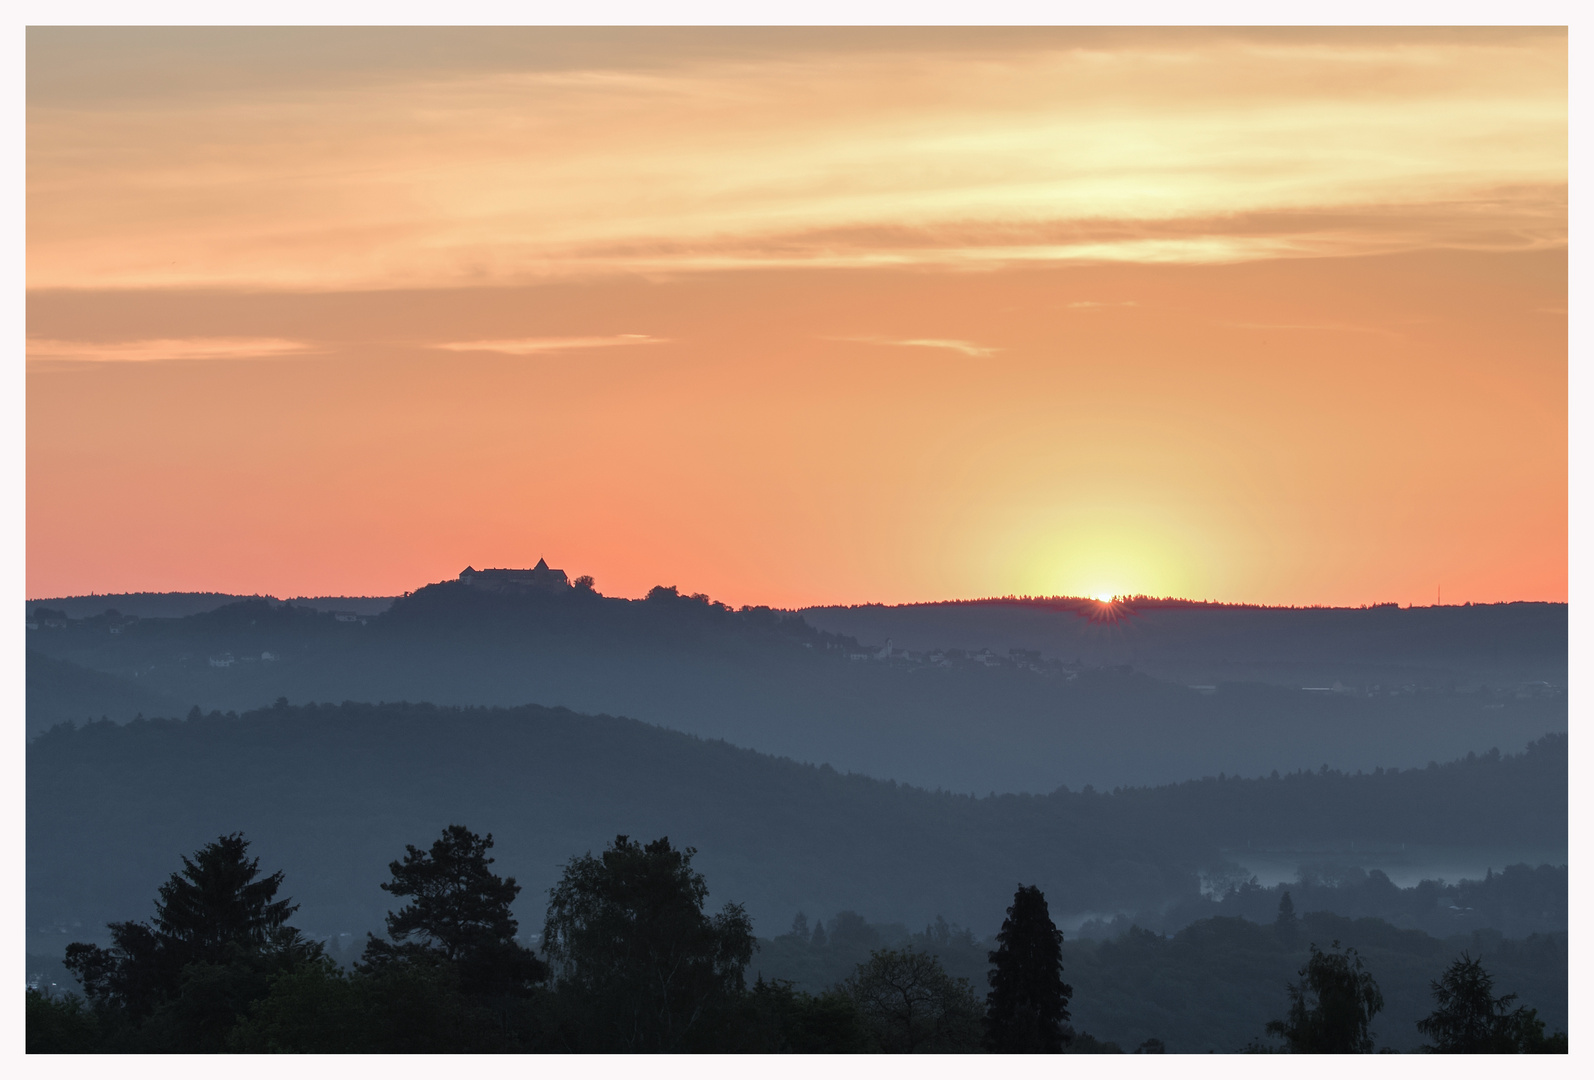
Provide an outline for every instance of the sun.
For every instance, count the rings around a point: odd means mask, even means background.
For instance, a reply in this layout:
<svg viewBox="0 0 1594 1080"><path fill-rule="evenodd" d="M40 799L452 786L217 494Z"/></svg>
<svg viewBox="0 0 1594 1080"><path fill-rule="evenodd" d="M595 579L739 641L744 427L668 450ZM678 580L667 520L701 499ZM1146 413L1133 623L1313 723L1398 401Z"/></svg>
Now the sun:
<svg viewBox="0 0 1594 1080"><path fill-rule="evenodd" d="M1115 594L1106 591L1102 591L1093 594L1091 598L1100 603L1107 604L1113 601Z"/></svg>

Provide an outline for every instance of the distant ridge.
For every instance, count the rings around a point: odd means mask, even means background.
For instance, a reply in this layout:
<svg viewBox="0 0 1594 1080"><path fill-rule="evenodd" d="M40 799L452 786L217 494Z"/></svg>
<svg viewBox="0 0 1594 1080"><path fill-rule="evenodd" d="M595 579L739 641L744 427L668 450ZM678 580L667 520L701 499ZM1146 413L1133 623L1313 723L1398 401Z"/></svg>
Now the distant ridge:
<svg viewBox="0 0 1594 1080"><path fill-rule="evenodd" d="M366 616L379 614L390 606L397 597L347 597L343 596L293 597L284 600L269 596L200 592L134 592L80 596L28 599L27 608L44 607L64 612L70 619L90 618L114 610L125 616L141 618L181 618L213 611L229 604L247 600L264 599L277 603L291 603L319 610L345 610Z"/></svg>
<svg viewBox="0 0 1594 1080"><path fill-rule="evenodd" d="M1567 608L1567 602L1532 600L1522 600L1424 605L1401 605L1393 601L1346 605L1318 604L1276 604L1153 596L1140 594L1120 596L1106 602L1093 597L1050 595L1007 594L1002 596L905 602L901 603L868 602L853 604L815 605L801 610L901 609L943 607L1013 606L1069 611L1108 607L1116 607L1143 610L1186 609L1218 610L1303 611L1429 610L1509 607L1526 605Z"/></svg>

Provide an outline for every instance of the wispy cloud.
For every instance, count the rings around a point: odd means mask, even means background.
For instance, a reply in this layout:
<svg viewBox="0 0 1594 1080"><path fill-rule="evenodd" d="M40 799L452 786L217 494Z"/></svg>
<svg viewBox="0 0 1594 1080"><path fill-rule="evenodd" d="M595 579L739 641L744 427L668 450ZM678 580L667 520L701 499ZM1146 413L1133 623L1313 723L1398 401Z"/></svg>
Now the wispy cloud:
<svg viewBox="0 0 1594 1080"><path fill-rule="evenodd" d="M995 347L984 346L971 342L954 339L928 338L893 338L877 336L828 337L828 340L844 341L891 346L920 347L948 350L972 357L982 358L991 356L1002 350Z"/></svg>
<svg viewBox="0 0 1594 1080"><path fill-rule="evenodd" d="M281 338L197 337L119 341L83 341L29 338L25 346L28 361L133 363L190 360L221 360L266 358L306 352L313 348L309 343Z"/></svg>
<svg viewBox="0 0 1594 1080"><path fill-rule="evenodd" d="M638 334L622 334L608 336L522 338L502 340L483 340L445 343L433 347L444 350L459 352L490 352L520 356L579 349L645 345L664 343L670 339Z"/></svg>
<svg viewBox="0 0 1594 1080"><path fill-rule="evenodd" d="M1135 301L1097 301L1085 300L1067 303L1066 307L1072 309L1099 309L1115 307L1135 307L1140 305Z"/></svg>
<svg viewBox="0 0 1594 1080"><path fill-rule="evenodd" d="M1455 247L1490 250L1566 243L1567 53L1565 33L1372 30L1339 33L1118 34L1090 42L1059 29L1024 50L904 38L901 48L829 48L773 33L758 60L689 47L694 34L638 36L631 51L556 71L466 60L438 67L421 52L373 82L325 80L310 86L265 74L224 94L110 97L91 106L47 94L28 101L27 280L32 289L184 286L319 289L495 285L558 276L761 267L950 267L1092 261L1207 263ZM205 34L190 34L182 50L145 57L151 65L206 68ZM107 55L120 64L142 47L129 37ZM537 48L572 36L539 29Z"/></svg>

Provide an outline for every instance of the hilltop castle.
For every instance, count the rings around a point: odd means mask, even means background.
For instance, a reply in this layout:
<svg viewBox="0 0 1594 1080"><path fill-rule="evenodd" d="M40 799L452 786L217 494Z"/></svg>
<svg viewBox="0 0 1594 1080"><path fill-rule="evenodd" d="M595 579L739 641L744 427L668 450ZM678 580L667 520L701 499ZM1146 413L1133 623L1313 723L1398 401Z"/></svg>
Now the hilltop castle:
<svg viewBox="0 0 1594 1080"><path fill-rule="evenodd" d="M530 569L494 569L476 570L468 566L459 574L459 580L463 583L474 587L496 591L522 591L530 589L545 591L559 592L571 589L572 585L565 571L549 567L544 559L540 559L535 567Z"/></svg>

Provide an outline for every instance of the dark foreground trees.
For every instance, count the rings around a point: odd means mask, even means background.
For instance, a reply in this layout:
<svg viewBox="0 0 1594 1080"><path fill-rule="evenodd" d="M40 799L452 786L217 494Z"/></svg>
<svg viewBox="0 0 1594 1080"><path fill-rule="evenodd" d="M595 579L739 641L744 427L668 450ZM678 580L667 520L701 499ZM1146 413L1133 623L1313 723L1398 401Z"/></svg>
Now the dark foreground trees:
<svg viewBox="0 0 1594 1080"><path fill-rule="evenodd" d="M854 1004L877 1048L888 1053L953 1053L979 1050L983 1019L977 998L966 979L949 977L935 956L910 948L903 950L877 950L842 987Z"/></svg>
<svg viewBox="0 0 1594 1080"><path fill-rule="evenodd" d="M1061 946L1064 937L1051 920L1046 900L1037 886L1019 886L997 938L999 947L988 955L993 968L988 977L991 988L987 998L984 1046L994 1052L1029 1053L1060 1053L1073 1039L1068 1006L1073 989L1063 981Z"/></svg>
<svg viewBox="0 0 1594 1080"><path fill-rule="evenodd" d="M1563 1032L1547 1038L1536 1010L1522 1007L1510 1009L1516 994L1493 997L1493 979L1479 961L1464 953L1430 986L1437 1008L1427 1017L1418 1021L1417 1028L1432 1041L1424 1049L1434 1053L1541 1053L1566 1052L1567 1038Z"/></svg>
<svg viewBox="0 0 1594 1080"><path fill-rule="evenodd" d="M992 953L940 920L903 949L881 949L882 935L853 912L831 919L835 941L863 945L822 979L803 978L831 988L815 995L782 980L761 978L748 990L742 978L755 946L746 913L736 904L706 912L707 884L691 866L692 849L677 850L664 838L643 846L621 835L603 855L573 858L551 896L546 927L558 978L550 985L545 964L515 939L517 883L491 873L491 839L452 825L427 850L409 846L385 888L406 903L388 916L387 940L370 939L361 963L346 971L286 923L296 906L281 897L282 873L262 876L241 835L226 836L194 853L159 891L152 921L111 924L111 946L71 945L68 964L84 984L88 1000L28 992L25 1023L29 1052L181 1052L202 1051L370 1053L670 1050L838 1053L1056 1049L1065 1033L1072 990L1061 979L1061 939L1039 890L1020 886ZM1290 1010L1268 1028L1296 1052L1370 1052L1382 995L1357 954L1334 943L1328 952L1312 946L1299 983L1289 985ZM1567 1052L1564 1033L1547 1038L1534 1010L1514 1007L1515 995L1498 996L1481 963L1464 954L1432 986L1436 1008L1418 1027L1439 1052ZM1115 965L1138 950L1147 956L1155 984L1139 995L1160 1005L1174 945L1143 931L1115 945ZM939 958L978 965L989 957L991 990L983 1010L966 979L949 977ZM1211 920L1241 934L1274 941L1270 930L1242 920ZM1118 1045L1078 1034L1072 1051L1121 1052ZM1161 1041L1148 1038L1139 1051L1163 1052ZM1211 968L1196 964L1203 987L1210 985Z"/></svg>
<svg viewBox="0 0 1594 1080"><path fill-rule="evenodd" d="M65 964L80 980L104 1037L129 1049L200 1051L224 1050L227 1032L250 1002L264 995L275 975L320 957L322 949L285 922L298 906L275 898L284 880L281 872L260 878L258 859L248 858L248 843L239 833L225 836L182 859L183 868L159 888L153 921L110 923L111 949L77 942L67 946Z"/></svg>
<svg viewBox="0 0 1594 1080"><path fill-rule="evenodd" d="M744 986L744 971L756 948L751 923L741 905L728 903L716 914L705 913L706 881L689 865L695 849L675 850L665 837L643 846L621 834L600 856L586 855L570 860L559 883L551 891L543 947L557 974L559 1039L569 1050L666 1051L710 1048L715 1034L729 1022Z"/></svg>
<svg viewBox="0 0 1594 1080"><path fill-rule="evenodd" d="M1271 1021L1267 1026L1268 1034L1281 1036L1292 1053L1372 1053L1374 1033L1370 1029L1371 1020L1383 1007L1383 996L1353 947L1341 950L1337 940L1326 953L1312 943L1308 962L1299 972L1301 982L1288 984L1290 1006L1286 1019Z"/></svg>

